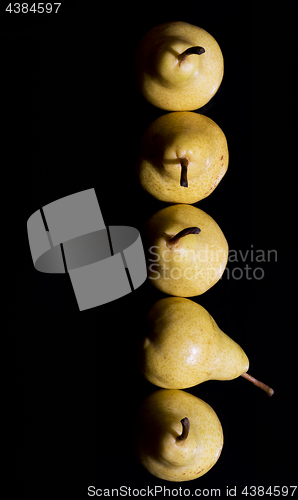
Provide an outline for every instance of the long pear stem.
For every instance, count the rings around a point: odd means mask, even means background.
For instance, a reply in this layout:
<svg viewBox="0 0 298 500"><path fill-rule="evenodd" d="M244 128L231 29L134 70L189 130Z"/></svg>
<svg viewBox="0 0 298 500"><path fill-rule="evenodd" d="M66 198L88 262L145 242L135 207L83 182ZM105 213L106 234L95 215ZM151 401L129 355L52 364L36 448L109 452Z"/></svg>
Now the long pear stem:
<svg viewBox="0 0 298 500"><path fill-rule="evenodd" d="M182 444L187 438L189 433L190 426L189 419L186 417L182 419L181 422L183 428L182 433L180 436L177 436L176 441L178 444Z"/></svg>
<svg viewBox="0 0 298 500"><path fill-rule="evenodd" d="M184 187L188 187L187 171L188 165L189 162L187 158L181 158L180 161L181 167L181 171L180 186Z"/></svg>
<svg viewBox="0 0 298 500"><path fill-rule="evenodd" d="M261 382L253 377L247 373L243 373L242 376L243 377L251 382L258 387L265 391L268 395L268 396L272 396L274 394L274 390L267 385L262 382Z"/></svg>
<svg viewBox="0 0 298 500"><path fill-rule="evenodd" d="M189 227L184 229L179 232L174 236L168 240L169 245L178 244L181 238L187 235L192 234L198 234L201 232L200 228L196 227Z"/></svg>
<svg viewBox="0 0 298 500"><path fill-rule="evenodd" d="M205 51L205 49L203 47L199 46L194 46L187 49L178 56L179 64L181 64L186 58L189 54L196 54L200 55L204 53Z"/></svg>

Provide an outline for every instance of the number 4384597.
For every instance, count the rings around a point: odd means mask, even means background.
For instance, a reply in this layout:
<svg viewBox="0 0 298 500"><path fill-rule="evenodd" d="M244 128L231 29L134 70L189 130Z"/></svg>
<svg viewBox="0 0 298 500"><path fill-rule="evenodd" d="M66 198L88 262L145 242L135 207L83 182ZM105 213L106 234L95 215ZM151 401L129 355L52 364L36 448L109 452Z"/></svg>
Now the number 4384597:
<svg viewBox="0 0 298 500"><path fill-rule="evenodd" d="M268 496L266 495L273 496L294 496L294 494L297 488L297 486L268 486L270 487L266 488L263 486L246 486L241 492L242 495L249 496Z"/></svg>
<svg viewBox="0 0 298 500"><path fill-rule="evenodd" d="M61 5L61 3L53 3L47 2L49 3L35 3L31 4L25 3L9 3L5 10L10 13L57 13Z"/></svg>

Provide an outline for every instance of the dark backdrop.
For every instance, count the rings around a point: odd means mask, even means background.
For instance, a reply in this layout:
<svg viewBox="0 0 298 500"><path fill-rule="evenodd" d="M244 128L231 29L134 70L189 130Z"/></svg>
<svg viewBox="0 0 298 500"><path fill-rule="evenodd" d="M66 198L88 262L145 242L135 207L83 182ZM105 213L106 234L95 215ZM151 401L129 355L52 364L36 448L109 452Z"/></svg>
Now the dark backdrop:
<svg viewBox="0 0 298 500"><path fill-rule="evenodd" d="M87 498L87 487L92 484L98 488L143 488L158 485L174 488L205 489L220 488L223 497L227 487L294 485L294 441L297 437L295 403L297 394L296 359L297 200L295 180L297 124L294 111L297 100L295 90L297 40L293 1L273 2L267 9L253 2L199 1L179 5L162 2L100 6L90 2L64 2L58 15L9 14L1 7L2 151L2 217L6 260L4 265L8 299L4 308L8 318L3 334L9 341L7 377L10 439L14 480L13 489L26 498ZM242 378L227 382L211 381L187 390L210 404L217 413L224 430L224 447L219 461L208 473L197 480L184 483L169 483L153 477L137 463L131 447L138 403L155 388L141 377L136 364L135 341L143 333L145 317L152 304L163 296L147 282L130 295L95 309L79 312L68 276L40 274L33 268L27 239L26 222L29 216L40 207L69 194L95 187L106 225L131 225L141 230L146 219L165 205L143 192L134 178L134 161L139 141L147 125L164 112L148 104L135 88L132 73L132 57L139 39L154 25L170 20L182 20L203 27L216 38L224 54L225 72L221 88L210 102L198 111L213 119L226 134L230 155L229 170L212 195L196 205L212 216L223 230L231 250L249 252L246 261L230 262L221 280L204 295L193 298L211 313L221 328L244 348L250 360L250 373L273 387L276 394L271 398ZM256 261L262 250L266 262Z"/></svg>

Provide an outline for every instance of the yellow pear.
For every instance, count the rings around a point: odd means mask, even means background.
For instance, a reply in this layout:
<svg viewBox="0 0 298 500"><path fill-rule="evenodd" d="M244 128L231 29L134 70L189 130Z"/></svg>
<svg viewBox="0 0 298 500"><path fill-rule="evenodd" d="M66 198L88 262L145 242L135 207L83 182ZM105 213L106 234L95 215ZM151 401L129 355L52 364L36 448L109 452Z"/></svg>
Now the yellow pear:
<svg viewBox="0 0 298 500"><path fill-rule="evenodd" d="M223 433L221 424L214 410L204 401L184 391L160 389L150 394L142 403L138 417L136 437L136 453L140 461L147 470L156 477L170 481L186 481L198 478L212 468L219 458L223 445Z"/></svg>
<svg viewBox="0 0 298 500"><path fill-rule="evenodd" d="M137 167L139 181L144 189L159 200L171 203L195 203L211 194L227 171L229 156L226 138L220 127L211 119L203 115L192 112L172 112L160 116L147 128L142 139Z"/></svg>
<svg viewBox="0 0 298 500"><path fill-rule="evenodd" d="M187 297L200 295L213 286L221 277L227 264L228 254L228 245L224 235L214 219L203 211L191 205L178 204L169 206L158 211L146 222L143 232L144 243L147 255L148 278L153 285L161 291L170 295Z"/></svg>
<svg viewBox="0 0 298 500"><path fill-rule="evenodd" d="M224 67L222 52L216 40L208 32L201 28L185 22L167 22L156 26L147 32L140 42L135 54L135 66L138 85L143 95L151 104L162 109L172 111L189 111L197 109L209 102L220 86L223 77Z"/></svg>
<svg viewBox="0 0 298 500"><path fill-rule="evenodd" d="M220 329L210 314L202 306L191 300L180 297L167 297L156 302L148 313L148 334L141 342L140 361L141 369L146 379L153 384L166 389L180 389L192 387L208 380L230 380L243 376L264 390L271 396L274 391L266 385L247 374L249 363L248 357L239 345Z"/></svg>

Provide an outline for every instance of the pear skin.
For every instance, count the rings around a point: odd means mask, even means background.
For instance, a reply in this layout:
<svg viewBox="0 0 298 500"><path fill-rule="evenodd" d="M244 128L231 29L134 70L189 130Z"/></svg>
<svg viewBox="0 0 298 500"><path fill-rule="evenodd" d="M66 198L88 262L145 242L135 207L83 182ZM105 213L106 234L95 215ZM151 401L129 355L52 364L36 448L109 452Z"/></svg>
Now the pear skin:
<svg viewBox="0 0 298 500"><path fill-rule="evenodd" d="M212 287L221 277L225 269L228 258L228 245L225 237L215 220L203 211L191 205L178 204L169 206L158 211L146 222L143 232L144 245L147 255L148 278L152 285L167 294L177 296L188 297L200 295Z"/></svg>
<svg viewBox="0 0 298 500"><path fill-rule="evenodd" d="M170 203L185 203L190 204L195 203L209 196L217 186L227 171L229 158L228 148L226 138L220 127L212 120L206 116L191 112L173 112L162 115L149 125L142 138L137 166L137 173L140 184L146 191L159 200Z"/></svg>
<svg viewBox="0 0 298 500"><path fill-rule="evenodd" d="M160 387L170 389L180 389L192 387L208 380L229 380L239 377L248 370L249 360L242 348L219 328L210 314L200 305L188 299L179 297L167 297L156 302L148 313L148 335L143 339L141 347L141 369L146 379L153 384Z"/></svg>
<svg viewBox="0 0 298 500"><path fill-rule="evenodd" d="M160 389L150 394L143 402L138 415L135 448L138 459L149 472L159 478L170 481L186 481L198 478L210 470L218 460L223 446L223 433L221 424L214 410L204 401L184 391Z"/></svg>
<svg viewBox="0 0 298 500"><path fill-rule="evenodd" d="M198 109L210 101L218 89L222 81L224 70L224 64L222 52L216 40L208 32L201 28L185 22L167 22L152 28L141 40L135 54L135 68L137 83L142 94L148 102L159 108L170 111L189 111Z"/></svg>

